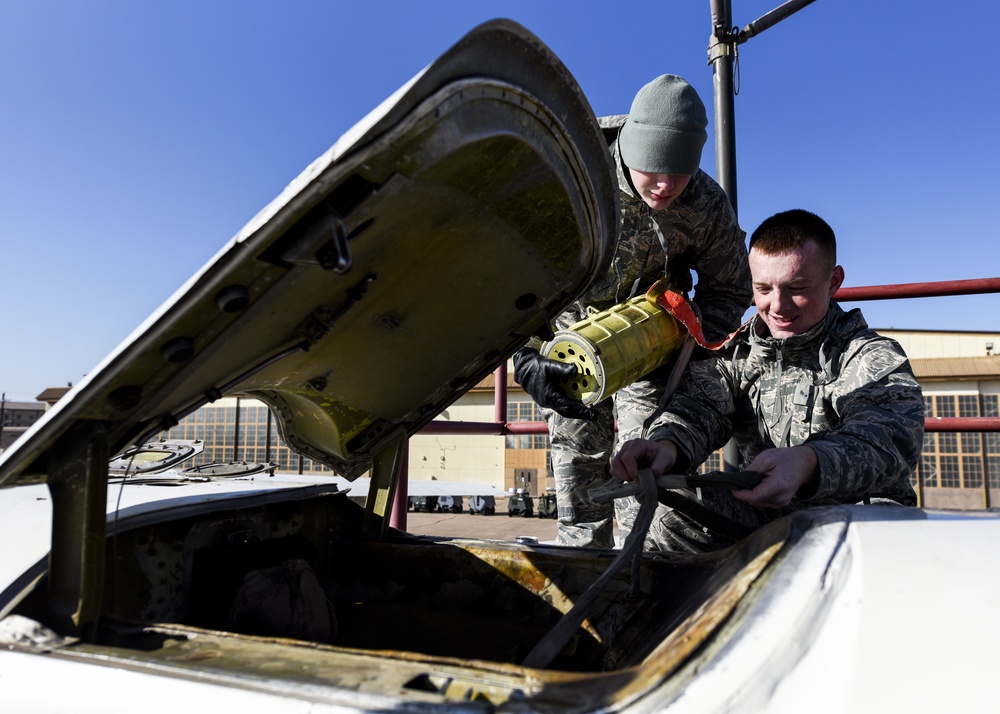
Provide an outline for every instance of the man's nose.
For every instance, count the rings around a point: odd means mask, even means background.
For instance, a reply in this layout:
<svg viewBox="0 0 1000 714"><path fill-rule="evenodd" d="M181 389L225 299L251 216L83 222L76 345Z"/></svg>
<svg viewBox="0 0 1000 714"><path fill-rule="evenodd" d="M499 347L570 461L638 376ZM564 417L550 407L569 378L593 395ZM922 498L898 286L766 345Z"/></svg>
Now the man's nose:
<svg viewBox="0 0 1000 714"><path fill-rule="evenodd" d="M772 309L782 314L784 309L793 305L792 295L789 291L777 289L772 292Z"/></svg>

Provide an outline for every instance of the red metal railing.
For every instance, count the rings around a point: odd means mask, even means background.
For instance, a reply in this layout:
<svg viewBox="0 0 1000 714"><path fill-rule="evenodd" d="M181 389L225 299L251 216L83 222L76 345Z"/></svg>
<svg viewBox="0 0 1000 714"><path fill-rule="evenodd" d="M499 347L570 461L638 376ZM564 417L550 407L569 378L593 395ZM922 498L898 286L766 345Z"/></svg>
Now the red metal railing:
<svg viewBox="0 0 1000 714"><path fill-rule="evenodd" d="M864 301L869 300L968 295L1000 292L1000 278L977 279L873 286L842 288L834 296L841 301Z"/></svg>

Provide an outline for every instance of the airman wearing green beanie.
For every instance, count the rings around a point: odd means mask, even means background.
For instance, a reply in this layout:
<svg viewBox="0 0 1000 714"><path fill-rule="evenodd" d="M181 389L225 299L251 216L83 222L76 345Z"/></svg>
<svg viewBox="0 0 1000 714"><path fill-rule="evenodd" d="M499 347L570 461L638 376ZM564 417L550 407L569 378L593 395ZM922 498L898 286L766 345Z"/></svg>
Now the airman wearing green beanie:
<svg viewBox="0 0 1000 714"><path fill-rule="evenodd" d="M645 291L665 275L676 290L691 292L693 271L698 277L693 299L701 314L704 331L709 339L719 339L735 330L752 301L745 235L724 192L699 166L707 135L707 110L693 87L677 75L661 75L638 90L629 114L600 118L619 183L621 202L620 230L610 271L555 320L555 329L561 329ZM514 355L515 379L534 398L548 424L558 505L557 542L567 545L613 547L613 508L610 504L591 504L586 492L610 479L610 461L615 445L615 417L618 422L618 444L641 435L643 420L653 412L664 389L669 370L652 373L591 408L561 400L559 382L566 365L542 358L536 349L528 347ZM620 523L635 517L630 505L618 514Z"/></svg>

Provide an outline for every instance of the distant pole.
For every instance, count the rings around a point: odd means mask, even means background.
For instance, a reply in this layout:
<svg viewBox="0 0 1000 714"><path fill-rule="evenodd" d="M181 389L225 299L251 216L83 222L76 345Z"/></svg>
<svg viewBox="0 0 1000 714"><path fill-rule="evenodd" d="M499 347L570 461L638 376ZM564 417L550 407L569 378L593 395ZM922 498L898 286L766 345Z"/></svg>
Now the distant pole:
<svg viewBox="0 0 1000 714"><path fill-rule="evenodd" d="M989 470L989 460L987 456L987 445L984 431L979 433L980 445L980 457L982 465L983 489L983 507L987 510L991 508L991 503L990 484L989 479L990 475ZM983 416L985 409L984 399L982 392L978 396L978 412L977 416Z"/></svg>
<svg viewBox="0 0 1000 714"><path fill-rule="evenodd" d="M813 2L815 0L789 0L746 26L743 30L734 25L731 0L710 0L712 27L708 50L709 62L713 67L717 180L729 198L734 210L738 213L735 116L735 94L734 69L737 65L737 47L763 31L779 23Z"/></svg>
<svg viewBox="0 0 1000 714"><path fill-rule="evenodd" d="M232 462L237 463L239 460L240 427L240 398L236 396L236 402L234 424L234 435L232 455Z"/></svg>
<svg viewBox="0 0 1000 714"><path fill-rule="evenodd" d="M2 435L4 426L5 412L6 393L4 392L0 397L0 450L2 450Z"/></svg>
<svg viewBox="0 0 1000 714"><path fill-rule="evenodd" d="M400 472L397 478L397 482L390 515L390 526L405 531L407 527L408 497L408 466L409 440L403 449L401 456Z"/></svg>
<svg viewBox="0 0 1000 714"><path fill-rule="evenodd" d="M267 412L265 440L265 448L264 463L271 463L271 439L272 417L270 408L268 407Z"/></svg>

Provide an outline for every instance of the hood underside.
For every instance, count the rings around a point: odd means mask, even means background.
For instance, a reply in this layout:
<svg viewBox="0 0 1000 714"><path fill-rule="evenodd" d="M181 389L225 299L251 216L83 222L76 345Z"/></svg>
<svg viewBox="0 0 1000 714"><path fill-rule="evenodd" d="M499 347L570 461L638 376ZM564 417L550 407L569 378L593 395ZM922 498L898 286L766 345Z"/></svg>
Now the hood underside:
<svg viewBox="0 0 1000 714"><path fill-rule="evenodd" d="M226 394L250 395L269 404L289 446L351 478L363 473L387 440L412 434L493 369L577 295L605 265L615 238L617 198L605 144L590 107L570 74L539 40L512 22L494 21L477 28L359 123L309 167L0 460L0 485L46 481L68 458L105 465L92 470L106 476L107 455L150 438L209 401ZM65 445L86 442L86 454Z"/></svg>

